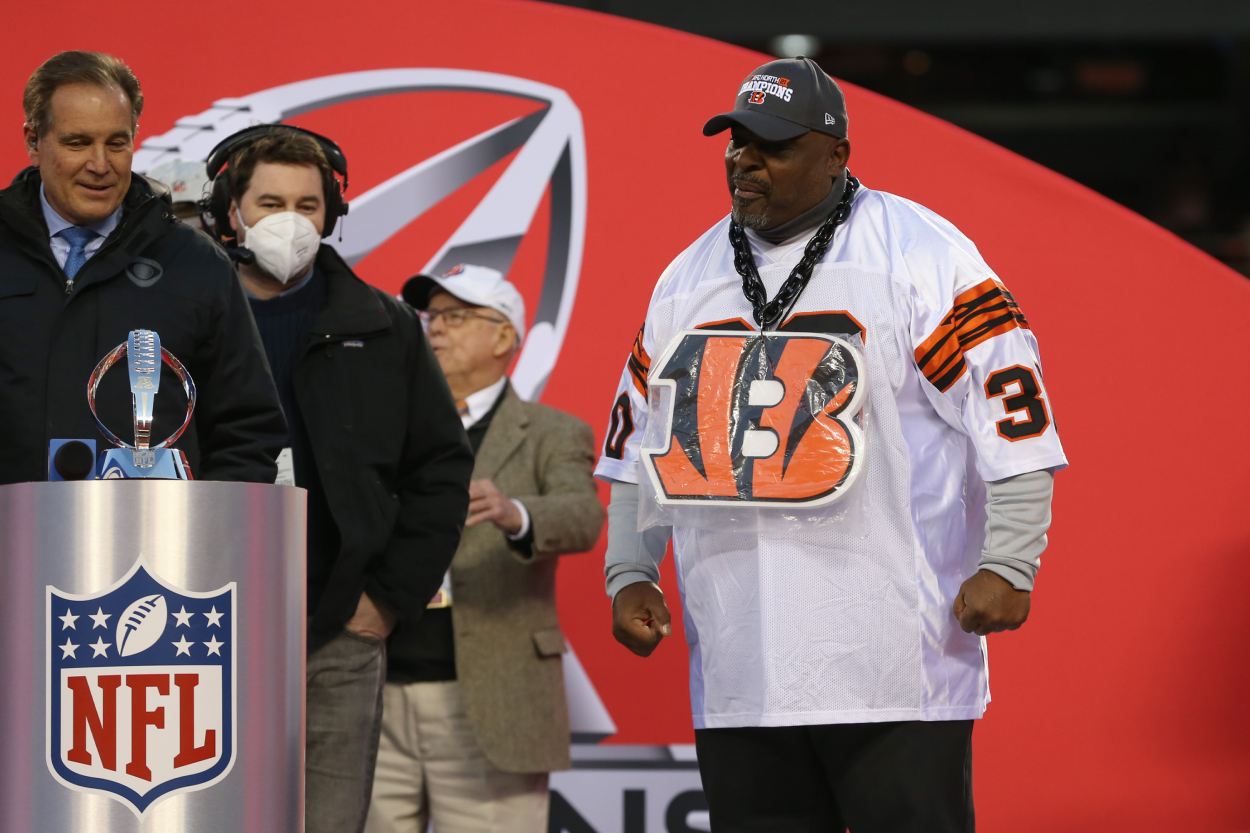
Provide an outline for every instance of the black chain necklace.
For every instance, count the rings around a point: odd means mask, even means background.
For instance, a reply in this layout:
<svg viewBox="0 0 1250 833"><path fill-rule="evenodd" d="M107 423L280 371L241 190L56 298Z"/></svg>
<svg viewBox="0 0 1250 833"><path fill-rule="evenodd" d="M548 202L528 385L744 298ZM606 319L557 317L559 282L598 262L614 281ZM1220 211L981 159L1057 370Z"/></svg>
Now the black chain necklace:
<svg viewBox="0 0 1250 833"><path fill-rule="evenodd" d="M851 202L861 183L849 173L841 201L807 244L802 257L781 287L773 300L767 300L767 291L760 277L745 233L741 227L731 222L729 236L734 252L735 267L743 282L743 294L752 305L754 319L763 331L775 329L796 302L810 280L814 267L824 256L836 229L849 217Z"/></svg>

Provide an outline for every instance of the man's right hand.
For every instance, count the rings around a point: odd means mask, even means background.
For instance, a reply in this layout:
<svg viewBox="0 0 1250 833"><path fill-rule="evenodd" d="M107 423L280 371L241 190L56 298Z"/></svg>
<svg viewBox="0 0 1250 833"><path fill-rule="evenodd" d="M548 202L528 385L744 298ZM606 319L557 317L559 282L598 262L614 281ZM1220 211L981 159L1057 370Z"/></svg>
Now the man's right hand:
<svg viewBox="0 0 1250 833"><path fill-rule="evenodd" d="M639 656L648 657L664 637L671 635L671 616L659 587L653 582L637 582L626 586L617 593L613 601L613 634L617 641Z"/></svg>
<svg viewBox="0 0 1250 833"><path fill-rule="evenodd" d="M383 606L376 603L370 598L366 592L362 592L357 609L353 617L343 627L356 635L381 641L385 641L397 623L397 617Z"/></svg>

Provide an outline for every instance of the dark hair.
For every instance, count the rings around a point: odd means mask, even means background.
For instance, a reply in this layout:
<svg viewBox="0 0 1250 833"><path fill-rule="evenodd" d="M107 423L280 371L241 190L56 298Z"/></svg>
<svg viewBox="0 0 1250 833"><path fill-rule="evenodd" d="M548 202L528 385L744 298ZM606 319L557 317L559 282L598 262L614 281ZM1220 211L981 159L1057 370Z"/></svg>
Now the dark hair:
<svg viewBox="0 0 1250 833"><path fill-rule="evenodd" d="M328 198L335 186L333 171L321 146L311 137L298 131L276 127L272 132L246 144L230 157L227 173L231 199L237 203L248 189L257 164L263 163L294 165L310 165L316 167L321 175L323 187L323 200Z"/></svg>
<svg viewBox="0 0 1250 833"><path fill-rule="evenodd" d="M138 80L128 66L116 57L104 53L80 51L66 51L53 56L32 73L25 88L23 102L26 120L33 128L38 137L45 135L52 123L51 99L58 88L69 84L82 83L120 89L130 101L132 113L132 137L143 108L144 99Z"/></svg>

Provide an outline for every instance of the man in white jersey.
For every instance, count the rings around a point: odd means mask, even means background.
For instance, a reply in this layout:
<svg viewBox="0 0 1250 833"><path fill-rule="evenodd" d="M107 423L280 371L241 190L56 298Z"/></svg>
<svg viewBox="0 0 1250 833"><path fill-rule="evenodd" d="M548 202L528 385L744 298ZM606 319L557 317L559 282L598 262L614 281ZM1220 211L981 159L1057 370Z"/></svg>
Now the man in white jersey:
<svg viewBox="0 0 1250 833"><path fill-rule="evenodd" d="M646 657L671 630L657 569L672 538L690 652L692 709L700 767L714 831L972 832L971 731L989 701L985 635L1024 624L1049 521L1053 473L1067 465L1043 382L1036 339L1020 309L970 241L947 221L913 202L862 186L849 175L846 106L837 84L809 59L769 62L744 80L732 111L710 119L703 133L732 132L725 159L733 210L673 261L660 277L622 378L596 475L612 483L606 574L617 640Z"/></svg>

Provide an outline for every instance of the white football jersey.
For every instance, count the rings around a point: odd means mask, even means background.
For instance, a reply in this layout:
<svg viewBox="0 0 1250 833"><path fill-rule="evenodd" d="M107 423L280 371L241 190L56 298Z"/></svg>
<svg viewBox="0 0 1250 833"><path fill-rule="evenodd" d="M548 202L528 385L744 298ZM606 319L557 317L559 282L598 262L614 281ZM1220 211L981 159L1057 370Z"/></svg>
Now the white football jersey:
<svg viewBox="0 0 1250 833"><path fill-rule="evenodd" d="M674 526L673 543L690 652L692 709L696 728L977 718L990 700L984 639L961 631L951 609L961 583L975 572L984 540L984 482L1067 465L1043 381L1036 339L1014 300L967 238L942 217L906 199L860 187L847 222L840 227L781 331L862 336L868 390L862 425L868 453L854 488L867 516L867 532L830 525L786 532ZM647 387L652 364L684 330L758 330L734 263L727 216L676 258L660 277L621 380L596 476L644 484L639 450L649 419ZM761 278L772 299L801 256L814 230L774 247L748 232ZM699 470L696 452L686 469Z"/></svg>

